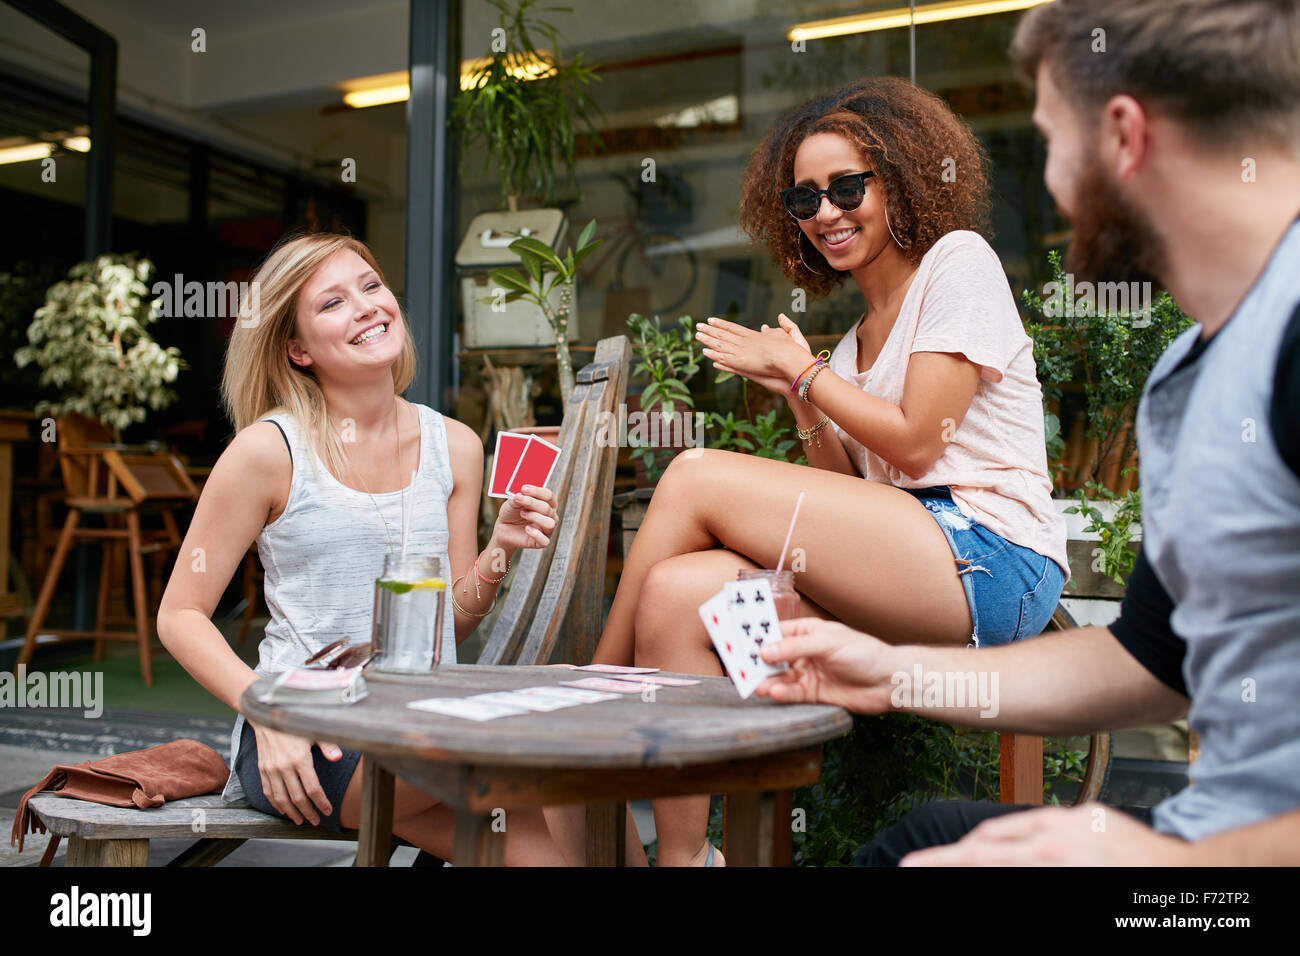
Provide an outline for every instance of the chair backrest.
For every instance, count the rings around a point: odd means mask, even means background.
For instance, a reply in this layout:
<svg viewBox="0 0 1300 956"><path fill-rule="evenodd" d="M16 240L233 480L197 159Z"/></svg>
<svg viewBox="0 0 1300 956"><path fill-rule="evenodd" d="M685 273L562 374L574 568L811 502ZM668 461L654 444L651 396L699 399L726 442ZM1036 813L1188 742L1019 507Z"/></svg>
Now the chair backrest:
<svg viewBox="0 0 1300 956"><path fill-rule="evenodd" d="M66 493L73 496L86 496L103 494L101 479L108 476L99 469L101 454L91 449L91 445L106 445L112 442L112 433L108 427L99 421L77 413L69 413L58 418L56 424L56 437L62 476Z"/></svg>
<svg viewBox="0 0 1300 956"><path fill-rule="evenodd" d="M600 340L592 362L578 371L557 441L561 453L548 486L555 492L559 520L546 549L529 549L522 553L500 615L477 662L481 664L546 664L554 657L569 663L588 663L603 623L603 595L614 476L618 452L616 416L625 399L629 373L630 345L626 335Z"/></svg>
<svg viewBox="0 0 1300 956"><path fill-rule="evenodd" d="M109 449L104 452L104 460L130 498L137 504L149 501L197 501L197 491L179 459L165 451L142 453Z"/></svg>

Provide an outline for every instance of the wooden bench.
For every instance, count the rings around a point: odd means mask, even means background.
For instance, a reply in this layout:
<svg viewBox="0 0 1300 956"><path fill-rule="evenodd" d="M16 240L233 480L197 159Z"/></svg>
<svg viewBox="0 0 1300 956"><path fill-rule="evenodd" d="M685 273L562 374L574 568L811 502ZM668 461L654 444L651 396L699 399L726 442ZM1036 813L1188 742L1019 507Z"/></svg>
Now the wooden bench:
<svg viewBox="0 0 1300 956"><path fill-rule="evenodd" d="M510 664L589 661L602 626L605 567L617 442L597 443L602 425L611 436L618 433L611 423L626 395L630 348L625 335L601 340L593 361L578 372L557 443L562 450L551 479L560 518L547 548L522 552L499 617L477 663ZM147 863L149 839L195 836L196 820L203 820L202 838L169 865L195 866L214 865L249 839L323 839L359 841L358 859L373 863L389 859L395 842L391 836L393 777L362 759L363 808L376 800L387 809L389 836L376 841L373 834L340 834L320 827L300 826L241 804L226 804L215 794L181 800L150 810L120 809L45 793L34 796L29 805L53 835L68 838L67 866L143 866Z"/></svg>

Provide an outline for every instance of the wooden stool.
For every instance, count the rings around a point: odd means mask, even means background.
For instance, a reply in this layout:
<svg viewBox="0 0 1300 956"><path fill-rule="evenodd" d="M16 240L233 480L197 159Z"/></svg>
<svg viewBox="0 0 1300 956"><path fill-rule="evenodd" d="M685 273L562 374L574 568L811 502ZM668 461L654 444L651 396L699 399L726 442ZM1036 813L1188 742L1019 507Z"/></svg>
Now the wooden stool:
<svg viewBox="0 0 1300 956"><path fill-rule="evenodd" d="M136 641L145 686L152 686L149 610L145 587L144 556L180 547L181 536L172 510L179 506L192 506L198 496L181 463L167 452L98 442L109 435L103 425L80 416L68 416L58 421L60 463L66 492L68 513L33 611L18 664L29 665L60 575L74 541L99 541L103 548L95 629L88 631L69 629L47 630L58 642L94 638L96 660L101 656L103 640ZM108 618L108 595L112 580L112 553L118 543L125 543L133 593L134 613L131 630L109 630L117 620ZM145 508L161 513L163 530L150 533L141 529L140 514ZM83 527L82 518L97 514L104 519L104 527Z"/></svg>

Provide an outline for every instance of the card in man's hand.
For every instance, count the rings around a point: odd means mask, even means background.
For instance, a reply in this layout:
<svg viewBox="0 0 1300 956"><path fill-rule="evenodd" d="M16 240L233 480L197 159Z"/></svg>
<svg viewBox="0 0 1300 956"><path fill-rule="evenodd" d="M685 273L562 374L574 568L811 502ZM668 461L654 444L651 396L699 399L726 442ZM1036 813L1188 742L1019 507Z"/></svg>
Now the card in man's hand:
<svg viewBox="0 0 1300 956"><path fill-rule="evenodd" d="M488 494L492 497L507 498L520 492L524 485L546 486L560 453L558 447L536 436L507 432L499 432Z"/></svg>
<svg viewBox="0 0 1300 956"><path fill-rule="evenodd" d="M786 666L774 667L762 659L760 651L764 642L781 639L781 631L768 581L759 579L751 581L727 583L722 591L712 597L699 608L699 614L726 669L742 698L748 698L766 677L784 670Z"/></svg>

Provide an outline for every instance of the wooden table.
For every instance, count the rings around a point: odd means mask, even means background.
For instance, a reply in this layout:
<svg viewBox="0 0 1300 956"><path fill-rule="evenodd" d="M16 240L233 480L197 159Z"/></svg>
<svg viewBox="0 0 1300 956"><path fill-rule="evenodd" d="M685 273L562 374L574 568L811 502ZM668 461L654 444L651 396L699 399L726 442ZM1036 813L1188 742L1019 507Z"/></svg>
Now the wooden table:
<svg viewBox="0 0 1300 956"><path fill-rule="evenodd" d="M492 829L502 810L554 805L587 804L587 865L623 865L626 800L717 793L728 794L724 825L729 865L771 865L774 836L791 827L788 808L780 818L778 793L815 782L821 771L821 743L849 732L853 721L844 709L823 705L778 705L762 698L741 699L727 678L705 678L689 687L656 687L652 701L639 694L555 711L477 722L410 709L407 702L430 697L459 697L576 679L593 674L554 667L448 665L427 676L368 675L369 697L351 706L267 705L258 699L268 682L259 680L241 697L240 710L250 719L282 731L363 751L363 801L358 865L385 865L391 850L392 774L456 809L454 861L458 865L501 865L505 840Z"/></svg>

